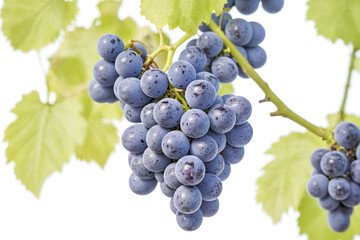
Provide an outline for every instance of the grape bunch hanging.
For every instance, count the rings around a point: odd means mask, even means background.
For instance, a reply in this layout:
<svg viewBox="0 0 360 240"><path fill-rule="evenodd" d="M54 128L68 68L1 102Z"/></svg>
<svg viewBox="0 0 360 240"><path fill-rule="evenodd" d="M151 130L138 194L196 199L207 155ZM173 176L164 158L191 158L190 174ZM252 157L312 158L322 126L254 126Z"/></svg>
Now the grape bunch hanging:
<svg viewBox="0 0 360 240"><path fill-rule="evenodd" d="M156 187L158 182L164 195L170 198L170 207L176 216L177 223L183 230L192 231L200 227L204 217L214 216L219 208L219 198L223 187L222 182L229 177L232 165L239 163L244 158L244 146L249 143L253 135L253 130L248 120L252 112L251 104L245 97L228 94L219 97L220 83L231 83L238 75L247 77L224 47L222 40L214 32L206 31L198 39L190 41L186 48L181 53L178 61L173 62L166 73L147 63L147 51L143 44L135 41L126 47L121 39L113 34L105 34L98 40L97 47L98 53L103 59L96 63L93 70L94 79L90 83L88 90L90 98L99 103L114 103L119 101L126 119L133 124L124 131L121 138L122 145L129 151L128 160L132 173L129 180L130 189L136 194L143 195L151 193ZM259 23L249 23L242 19L231 20L229 13L224 13L221 21L214 14L213 19L224 28L227 35L238 47L239 51L245 56L254 67L261 67L266 62L266 54L258 44L262 42L265 36L264 28ZM223 7L230 8L235 4L230 1ZM249 1L234 1L244 3Z"/></svg>

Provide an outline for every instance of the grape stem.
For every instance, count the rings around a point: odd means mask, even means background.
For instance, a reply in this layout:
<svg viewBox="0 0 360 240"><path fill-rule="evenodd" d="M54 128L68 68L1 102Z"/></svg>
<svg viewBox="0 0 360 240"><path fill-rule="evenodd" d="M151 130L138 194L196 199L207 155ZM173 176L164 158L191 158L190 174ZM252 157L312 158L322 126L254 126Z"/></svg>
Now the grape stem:
<svg viewBox="0 0 360 240"><path fill-rule="evenodd" d="M264 101L269 101L273 103L277 107L277 111L270 114L270 116L281 116L289 119L299 124L304 127L311 132L317 135L328 142L332 141L332 131L316 126L308 121L304 119L287 107L279 98L270 88L268 84L261 78L249 63L245 57L239 52L234 44L230 41L212 19L209 24L209 25L213 32L217 34L222 40L227 48L230 48L231 54L239 64L245 73L253 79L258 86L262 89L265 94Z"/></svg>

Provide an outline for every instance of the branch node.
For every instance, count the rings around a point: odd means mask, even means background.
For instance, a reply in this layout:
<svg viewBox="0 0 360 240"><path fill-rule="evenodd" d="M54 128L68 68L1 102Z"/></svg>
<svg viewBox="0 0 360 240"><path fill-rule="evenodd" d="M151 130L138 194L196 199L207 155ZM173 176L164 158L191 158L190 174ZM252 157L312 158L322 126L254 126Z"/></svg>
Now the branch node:
<svg viewBox="0 0 360 240"><path fill-rule="evenodd" d="M259 103L269 102L270 101L270 97L265 97L264 99L260 100L259 99Z"/></svg>

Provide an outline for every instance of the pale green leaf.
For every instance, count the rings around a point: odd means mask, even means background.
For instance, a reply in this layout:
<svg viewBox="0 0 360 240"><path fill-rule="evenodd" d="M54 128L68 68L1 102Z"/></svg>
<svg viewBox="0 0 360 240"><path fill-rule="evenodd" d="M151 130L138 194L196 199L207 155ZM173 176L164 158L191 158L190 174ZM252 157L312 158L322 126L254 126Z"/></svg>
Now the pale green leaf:
<svg viewBox="0 0 360 240"><path fill-rule="evenodd" d="M360 73L360 58L357 58L355 61L354 65L354 69Z"/></svg>
<svg viewBox="0 0 360 240"><path fill-rule="evenodd" d="M78 11L77 5L77 1L51 0L4 0L4 4L1 13L1 17L3 18L2 29L5 35L10 40L11 44L15 49L19 49L23 51L37 50L56 40L59 35L60 31L65 29L75 18Z"/></svg>
<svg viewBox="0 0 360 240"><path fill-rule="evenodd" d="M328 115L327 117L329 124L329 128L331 129L335 129L335 128L339 122L339 115L337 114L331 114L333 115ZM354 115L345 115L344 117L344 121L348 121L353 123L357 125L358 126L360 126L360 118Z"/></svg>
<svg viewBox="0 0 360 240"><path fill-rule="evenodd" d="M234 92L234 88L232 83L227 83L229 84L222 84L220 85L220 89L218 95L221 96L225 94L233 94Z"/></svg>
<svg viewBox="0 0 360 240"><path fill-rule="evenodd" d="M225 3L227 3L227 0L184 0L180 1L162 0L141 0L141 14L158 27L162 27L168 25L170 29L174 29L178 27L184 31L190 34L194 34L198 31L198 26L203 22L209 23L211 18L211 13L215 10L216 14L220 14L222 10Z"/></svg>
<svg viewBox="0 0 360 240"><path fill-rule="evenodd" d="M352 43L356 48L360 47L360 0L309 0L308 3L307 20L315 20L315 25L319 34L329 39L333 42L341 38L346 44Z"/></svg>
<svg viewBox="0 0 360 240"><path fill-rule="evenodd" d="M257 195L257 201L262 204L264 211L276 222L280 221L282 213L286 212L291 207L297 210L303 195L306 184L311 174L312 170L309 159L312 152L318 148L324 147L324 145L320 138L308 132L304 133L297 133L293 132L287 136L281 137L279 141L273 144L269 150L266 153L274 156L274 160L265 166L263 169L264 174L257 181L258 188Z"/></svg>
<svg viewBox="0 0 360 240"><path fill-rule="evenodd" d="M20 179L27 189L34 193L38 198L42 186L47 177L56 171L61 171L64 163L69 162L70 157L75 150L76 145L82 144L85 136L85 122L80 113L82 109L78 101L71 99L60 101L52 105L41 103L37 92L33 92L27 95L24 95L22 101L18 103L12 112L16 114L18 118L5 130L5 139L8 143L6 154L8 162L15 162L15 173L18 179Z"/></svg>

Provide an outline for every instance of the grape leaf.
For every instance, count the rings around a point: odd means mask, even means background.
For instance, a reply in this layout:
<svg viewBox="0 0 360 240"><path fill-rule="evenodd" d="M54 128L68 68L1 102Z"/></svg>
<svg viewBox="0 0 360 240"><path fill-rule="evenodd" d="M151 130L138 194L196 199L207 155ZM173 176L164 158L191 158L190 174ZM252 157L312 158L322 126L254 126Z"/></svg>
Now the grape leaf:
<svg viewBox="0 0 360 240"><path fill-rule="evenodd" d="M349 228L346 232L342 233L337 233L332 230L329 226L327 220L327 211L323 210L319 205L318 200L309 196L306 191L304 191L303 198L299 206L300 216L298 220L298 224L300 228L300 234L307 234L309 240L352 240L354 237L354 235L360 235L360 230L359 226L360 222L360 208L358 207L354 208L354 212L351 217L351 224Z"/></svg>
<svg viewBox="0 0 360 240"><path fill-rule="evenodd" d="M316 148L325 147L320 138L309 132L301 133L292 132L287 136L281 137L279 141L273 144L269 150L266 153L274 156L274 160L265 166L263 169L264 174L257 181L258 188L257 193L257 201L263 205L263 210L271 217L274 222L280 221L282 213L287 211L290 206L297 210L303 195L306 184L310 176L312 171L310 163L308 160L311 154Z"/></svg>
<svg viewBox="0 0 360 240"><path fill-rule="evenodd" d="M30 191L38 197L42 186L46 178L56 171L61 171L64 163L68 162L77 145L83 142L85 135L85 122L81 115L81 106L78 101L71 99L59 101L52 105L41 103L37 92L31 92L30 94L24 95L22 101L18 103L12 111L17 115L17 119L6 129L4 141L8 141L8 147L6 153L8 162L15 162L15 174Z"/></svg>
<svg viewBox="0 0 360 240"><path fill-rule="evenodd" d="M355 61L354 65L354 69L358 71L360 74L360 58L357 58Z"/></svg>
<svg viewBox="0 0 360 240"><path fill-rule="evenodd" d="M229 83L230 84L222 84L220 85L220 89L218 95L221 96L225 94L232 94L234 93L234 89L233 84Z"/></svg>
<svg viewBox="0 0 360 240"><path fill-rule="evenodd" d="M216 14L220 14L222 10L225 3L227 3L227 0L184 0L180 1L158 0L141 0L141 14L158 27L162 27L168 24L170 29L174 29L177 27L190 34L194 34L198 31L198 26L203 22L209 23L211 18L211 13L215 10Z"/></svg>
<svg viewBox="0 0 360 240"><path fill-rule="evenodd" d="M316 25L314 26L317 28L318 34L322 35L327 38L334 42L338 39L342 39L346 44L352 43L356 48L360 48L360 1L356 0L348 0L344 1L334 0L309 0L308 3L307 20L314 20Z"/></svg>
<svg viewBox="0 0 360 240"><path fill-rule="evenodd" d="M26 0L5 0L1 13L2 19L3 17L2 30L10 41L14 49L19 49L25 52L35 49L37 50L56 40L59 35L60 31L65 29L75 18L78 11L77 5L77 1L51 0L34 0L30 1Z"/></svg>

